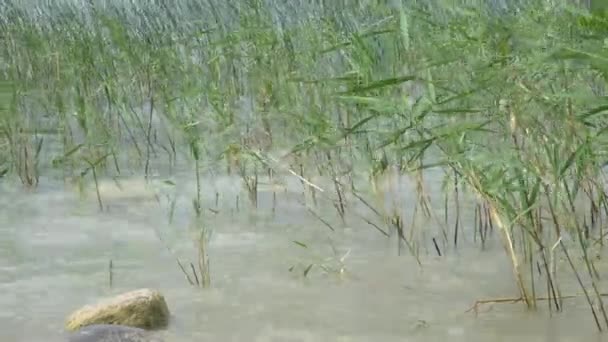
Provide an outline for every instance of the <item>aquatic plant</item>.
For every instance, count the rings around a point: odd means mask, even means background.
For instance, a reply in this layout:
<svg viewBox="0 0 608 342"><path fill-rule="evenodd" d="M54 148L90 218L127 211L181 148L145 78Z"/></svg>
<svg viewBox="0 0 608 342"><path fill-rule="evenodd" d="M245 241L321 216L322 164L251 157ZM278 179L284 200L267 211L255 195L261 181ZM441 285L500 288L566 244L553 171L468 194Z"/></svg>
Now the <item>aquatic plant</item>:
<svg viewBox="0 0 608 342"><path fill-rule="evenodd" d="M458 248L463 233L470 233L484 245L495 231L505 247L520 294L517 299L533 310L542 297L551 310L562 310L564 297L558 283L559 261L564 259L578 281L599 329L608 326L594 258L605 237L603 225L607 211L603 168L607 156L605 87L608 59L603 38L608 28L605 15L571 6L570 1L513 1L508 7L501 2L431 1L424 3L371 1L280 2L271 0L221 1L181 1L169 6L163 2L57 2L45 4L6 0L0 6L0 75L8 81L3 102L0 146L8 146L9 153L0 151L0 168L18 176L25 185L36 186L40 174L54 167L66 175L105 177L133 168L149 178L164 166L187 162L198 182L193 204L201 280L189 280L208 287L210 280L207 247L210 224L205 215L200 178L208 171L237 168L253 210L257 205L259 177L265 172L299 178L303 187L302 207L332 231L340 228L317 209L330 204L342 225L363 221L380 234L394 238L422 265L421 250L428 245L440 256ZM387 202L386 189L397 196L392 176L408 176L415 185L417 203ZM428 194L427 172L442 172L444 196L440 205ZM475 219L475 227L462 226L467 209ZM323 186L311 180L316 174L329 180ZM371 217L358 211L361 206L370 211Z"/></svg>

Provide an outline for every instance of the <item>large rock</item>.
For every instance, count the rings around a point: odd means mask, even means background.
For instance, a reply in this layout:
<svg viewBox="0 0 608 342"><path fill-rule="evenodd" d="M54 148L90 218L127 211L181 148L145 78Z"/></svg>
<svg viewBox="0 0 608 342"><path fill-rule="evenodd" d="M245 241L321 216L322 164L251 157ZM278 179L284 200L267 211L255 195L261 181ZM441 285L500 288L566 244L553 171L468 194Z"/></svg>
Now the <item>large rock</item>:
<svg viewBox="0 0 608 342"><path fill-rule="evenodd" d="M148 289L141 289L129 292L101 301L95 305L91 306L86 306L72 313L68 318L66 322L66 329L69 331L74 331L86 326L97 324L111 324L120 325L151 330L164 328L168 325L170 314L164 298L159 292Z"/></svg>
<svg viewBox="0 0 608 342"><path fill-rule="evenodd" d="M78 331L70 334L68 342L163 342L162 338L155 336L149 331L141 329L119 325L100 324L98 325L92 325L84 327Z"/></svg>

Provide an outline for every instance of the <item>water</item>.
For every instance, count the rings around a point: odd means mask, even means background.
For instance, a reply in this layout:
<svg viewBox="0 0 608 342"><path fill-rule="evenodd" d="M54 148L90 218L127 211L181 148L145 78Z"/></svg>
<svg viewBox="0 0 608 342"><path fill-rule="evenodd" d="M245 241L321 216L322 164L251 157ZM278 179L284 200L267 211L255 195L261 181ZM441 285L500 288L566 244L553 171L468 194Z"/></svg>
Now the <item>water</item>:
<svg viewBox="0 0 608 342"><path fill-rule="evenodd" d="M255 217L244 212L246 195L241 193L240 213L236 211L237 180L223 178L206 185L205 199L214 207L215 188L221 193L219 214L208 213L207 225L213 229L210 250L213 289L205 291L189 286L175 262L175 254L184 262L196 260L189 225L193 183L180 177L174 223L168 223L167 203L156 204L142 181L128 180L122 184L126 192L113 191L110 183L104 183L104 212L99 212L94 196L83 201L72 191L50 180L43 180L41 188L33 192L3 183L0 209L0 330L4 341L65 341L63 326L66 316L75 309L104 297L142 287L156 288L165 294L172 316L170 328L164 334L167 341L455 341L601 341L584 300L567 300L565 312L550 317L546 312L532 313L524 311L521 304L500 304L482 307L478 316L465 312L478 299L518 296L510 269L499 242L489 243L486 251L481 251L470 234L462 236L459 250L448 250L443 257L436 256L433 249L421 250L422 269L406 251L400 257L396 254L395 241L386 238L364 223L353 219L346 228L338 227L334 233L303 209L297 191L277 192L277 209L272 216L272 195L268 191L261 193L259 214ZM344 272L325 272L314 266L305 279L302 270L310 263L321 263L339 269L339 260L345 253ZM113 262L113 288L109 284L109 260ZM305 243L308 249L297 246L293 241ZM332 208L328 207L323 216L329 218ZM576 285L563 280L564 287Z"/></svg>

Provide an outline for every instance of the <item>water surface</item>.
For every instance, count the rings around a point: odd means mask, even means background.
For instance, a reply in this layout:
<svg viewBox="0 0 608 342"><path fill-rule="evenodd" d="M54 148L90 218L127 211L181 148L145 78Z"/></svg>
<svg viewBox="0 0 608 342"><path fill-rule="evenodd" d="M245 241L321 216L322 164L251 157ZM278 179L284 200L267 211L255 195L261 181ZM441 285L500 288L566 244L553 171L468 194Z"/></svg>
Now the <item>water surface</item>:
<svg viewBox="0 0 608 342"><path fill-rule="evenodd" d="M15 185L3 184L0 204L0 325L3 341L64 341L63 320L73 310L106 296L141 287L155 288L164 293L173 316L170 328L165 333L167 341L468 341L601 341L584 300L569 300L565 311L552 317L545 312L527 313L519 303L484 306L478 316L465 312L478 298L517 297L509 264L498 242L490 242L483 252L468 232L461 237L459 249L450 248L440 257L426 245L420 252L421 267L404 247L398 256L395 240L384 237L364 222L353 218L345 227L340 225L330 206L318 209L335 228L334 233L302 207L296 181L290 191L277 190L274 212L272 191L261 191L257 216L247 212L246 194L241 193L238 212L236 208L236 195L240 190L238 179L220 178L208 182L204 196L208 207L215 207L215 190L221 194L216 215L208 210L206 223L213 231L210 246L212 289L203 290L189 285L176 265L175 256L185 262L196 261L190 228L193 183L183 177L177 185L177 191L158 185L161 203L157 203L142 180L126 180L123 193L112 189L111 183L105 182L104 211L100 212L94 196L82 197L59 182L46 179L38 190L29 192ZM309 263L320 263L344 272L326 272L314 266L305 279L301 273ZM169 224L167 195L178 194L173 222ZM426 241L437 235L437 229L429 227ZM406 200L413 201L413 192L402 190ZM109 261L113 263L112 287L110 287ZM562 286L577 288L565 279ZM293 241L304 243L310 248L299 247ZM338 260L345 255L342 266Z"/></svg>

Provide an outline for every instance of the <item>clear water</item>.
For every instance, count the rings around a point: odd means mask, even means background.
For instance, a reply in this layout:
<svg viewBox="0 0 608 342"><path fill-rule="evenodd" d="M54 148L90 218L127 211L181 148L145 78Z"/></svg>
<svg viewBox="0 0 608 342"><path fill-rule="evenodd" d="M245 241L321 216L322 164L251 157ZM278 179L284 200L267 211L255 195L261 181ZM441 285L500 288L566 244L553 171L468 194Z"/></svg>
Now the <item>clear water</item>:
<svg viewBox="0 0 608 342"><path fill-rule="evenodd" d="M71 311L106 296L142 287L156 288L164 293L173 316L170 328L164 334L167 341L468 341L601 341L604 336L597 334L592 317L583 299L567 300L565 312L551 316L546 312L527 313L520 304L500 304L482 307L478 316L466 311L478 298L517 297L509 264L498 242L491 242L483 252L470 233L463 233L459 248L444 250L444 256L438 257L432 248L421 248L421 268L405 248L398 256L395 239L387 239L361 220L354 218L343 228L331 219L337 230L333 232L306 211L299 202L299 190L278 191L274 215L272 193L267 190L260 193L260 207L255 215L246 212L246 194L241 193L240 211L236 211L236 195L240 189L238 179L216 179L206 184L205 203L214 208L215 191L221 193L217 215L207 211L207 224L213 231L210 246L212 289L204 290L190 286L177 266L175 256L185 262L196 261L189 221L194 182L180 177L174 222L168 223L168 205L161 195L161 204L154 202L140 180L126 180L123 192L116 191L106 182L103 195L106 210L100 213L93 195L83 199L62 184L47 179L36 192L24 191L20 186L3 184L0 205L0 327L3 341L65 341L63 326L65 318ZM348 253L344 260L344 272L325 272L315 266L305 279L301 272L309 263L320 262L339 268L339 258ZM113 287L109 283L109 261L113 262ZM331 218L332 208L327 206L323 216ZM577 288L564 279L561 286ZM293 241L305 243L308 249L297 246ZM401 189L407 199L414 193ZM429 229L428 241L437 229Z"/></svg>

